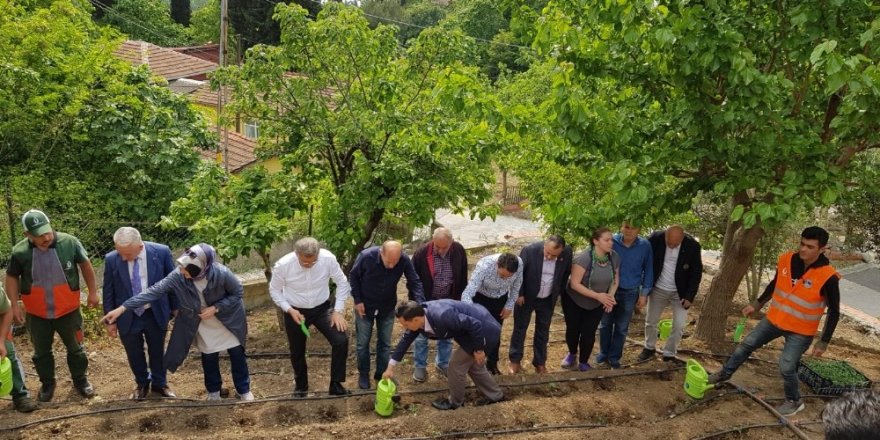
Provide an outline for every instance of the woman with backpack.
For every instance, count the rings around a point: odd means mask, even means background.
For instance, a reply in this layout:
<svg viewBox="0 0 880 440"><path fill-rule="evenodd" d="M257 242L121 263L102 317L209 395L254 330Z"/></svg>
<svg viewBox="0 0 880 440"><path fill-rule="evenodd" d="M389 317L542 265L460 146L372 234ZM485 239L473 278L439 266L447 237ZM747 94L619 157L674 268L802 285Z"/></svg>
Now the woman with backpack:
<svg viewBox="0 0 880 440"><path fill-rule="evenodd" d="M613 250L613 241L610 229L603 227L595 230L591 237L591 246L574 259L568 289L562 296L562 305L566 326L566 341L569 352L563 360L561 366L566 369L576 368L580 371L587 371L592 368L588 362L594 345L596 332L604 312L611 310L615 304L615 293L619 284L620 257Z"/></svg>

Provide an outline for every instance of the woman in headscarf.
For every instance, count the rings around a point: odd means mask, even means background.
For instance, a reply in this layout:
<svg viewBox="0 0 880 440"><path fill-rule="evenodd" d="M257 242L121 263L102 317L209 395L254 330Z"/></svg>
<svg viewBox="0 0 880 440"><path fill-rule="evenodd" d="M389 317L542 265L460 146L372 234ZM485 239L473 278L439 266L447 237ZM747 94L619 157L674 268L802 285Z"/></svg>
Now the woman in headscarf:
<svg viewBox="0 0 880 440"><path fill-rule="evenodd" d="M125 301L123 305L109 312L104 318L105 323L112 324L127 309L136 309L164 295L176 294L179 301L179 309L165 356L165 367L173 373L182 364L194 342L200 351L206 389L208 393L207 400L220 400L222 381L219 365L219 352L226 350L229 354L234 385L241 400L253 400L245 351L247 328L242 285L229 269L215 261L215 250L209 245L201 243L188 248L177 260L178 269L142 293Z"/></svg>

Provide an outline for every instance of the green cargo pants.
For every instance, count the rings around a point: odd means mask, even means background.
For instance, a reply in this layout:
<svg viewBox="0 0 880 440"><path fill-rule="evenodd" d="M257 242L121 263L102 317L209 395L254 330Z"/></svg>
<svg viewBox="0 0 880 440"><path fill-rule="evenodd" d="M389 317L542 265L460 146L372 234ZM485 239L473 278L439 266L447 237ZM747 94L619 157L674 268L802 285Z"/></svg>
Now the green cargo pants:
<svg viewBox="0 0 880 440"><path fill-rule="evenodd" d="M82 346L83 337L82 326L83 320L81 312L78 308L75 311L54 319L44 319L31 314L26 314L26 325L34 350L33 360L36 371L42 383L55 383L55 362L52 347L56 331L67 349L67 362L74 386L81 386L87 379L88 358Z"/></svg>

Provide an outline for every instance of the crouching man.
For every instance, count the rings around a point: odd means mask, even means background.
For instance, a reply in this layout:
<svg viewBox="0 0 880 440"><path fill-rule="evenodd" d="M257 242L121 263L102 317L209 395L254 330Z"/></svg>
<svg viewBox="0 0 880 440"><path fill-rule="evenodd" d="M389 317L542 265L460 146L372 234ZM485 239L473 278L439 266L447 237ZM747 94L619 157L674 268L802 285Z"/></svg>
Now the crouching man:
<svg viewBox="0 0 880 440"><path fill-rule="evenodd" d="M414 301L403 303L397 307L395 315L398 321L406 330L399 342L382 377L391 380L394 375L394 368L402 359L404 354L420 334L430 339L454 339L459 347L453 354L449 364L447 377L450 390L449 397L431 402L434 407L441 410L452 410L464 405L467 374L484 396L475 402L476 406L492 404L504 400L504 395L485 365L486 359L485 349L493 344L497 345L500 339L500 323L481 305L464 303L454 300L444 299L426 302L421 305Z"/></svg>

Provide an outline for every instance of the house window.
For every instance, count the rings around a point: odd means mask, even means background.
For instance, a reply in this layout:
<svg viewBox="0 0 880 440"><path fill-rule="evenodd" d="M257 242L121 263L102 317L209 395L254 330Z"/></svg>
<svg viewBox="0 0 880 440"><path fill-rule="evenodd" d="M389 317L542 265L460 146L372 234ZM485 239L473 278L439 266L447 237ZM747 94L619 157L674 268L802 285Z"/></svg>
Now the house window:
<svg viewBox="0 0 880 440"><path fill-rule="evenodd" d="M254 121L244 123L244 136L249 139L256 139L259 135L259 124Z"/></svg>

